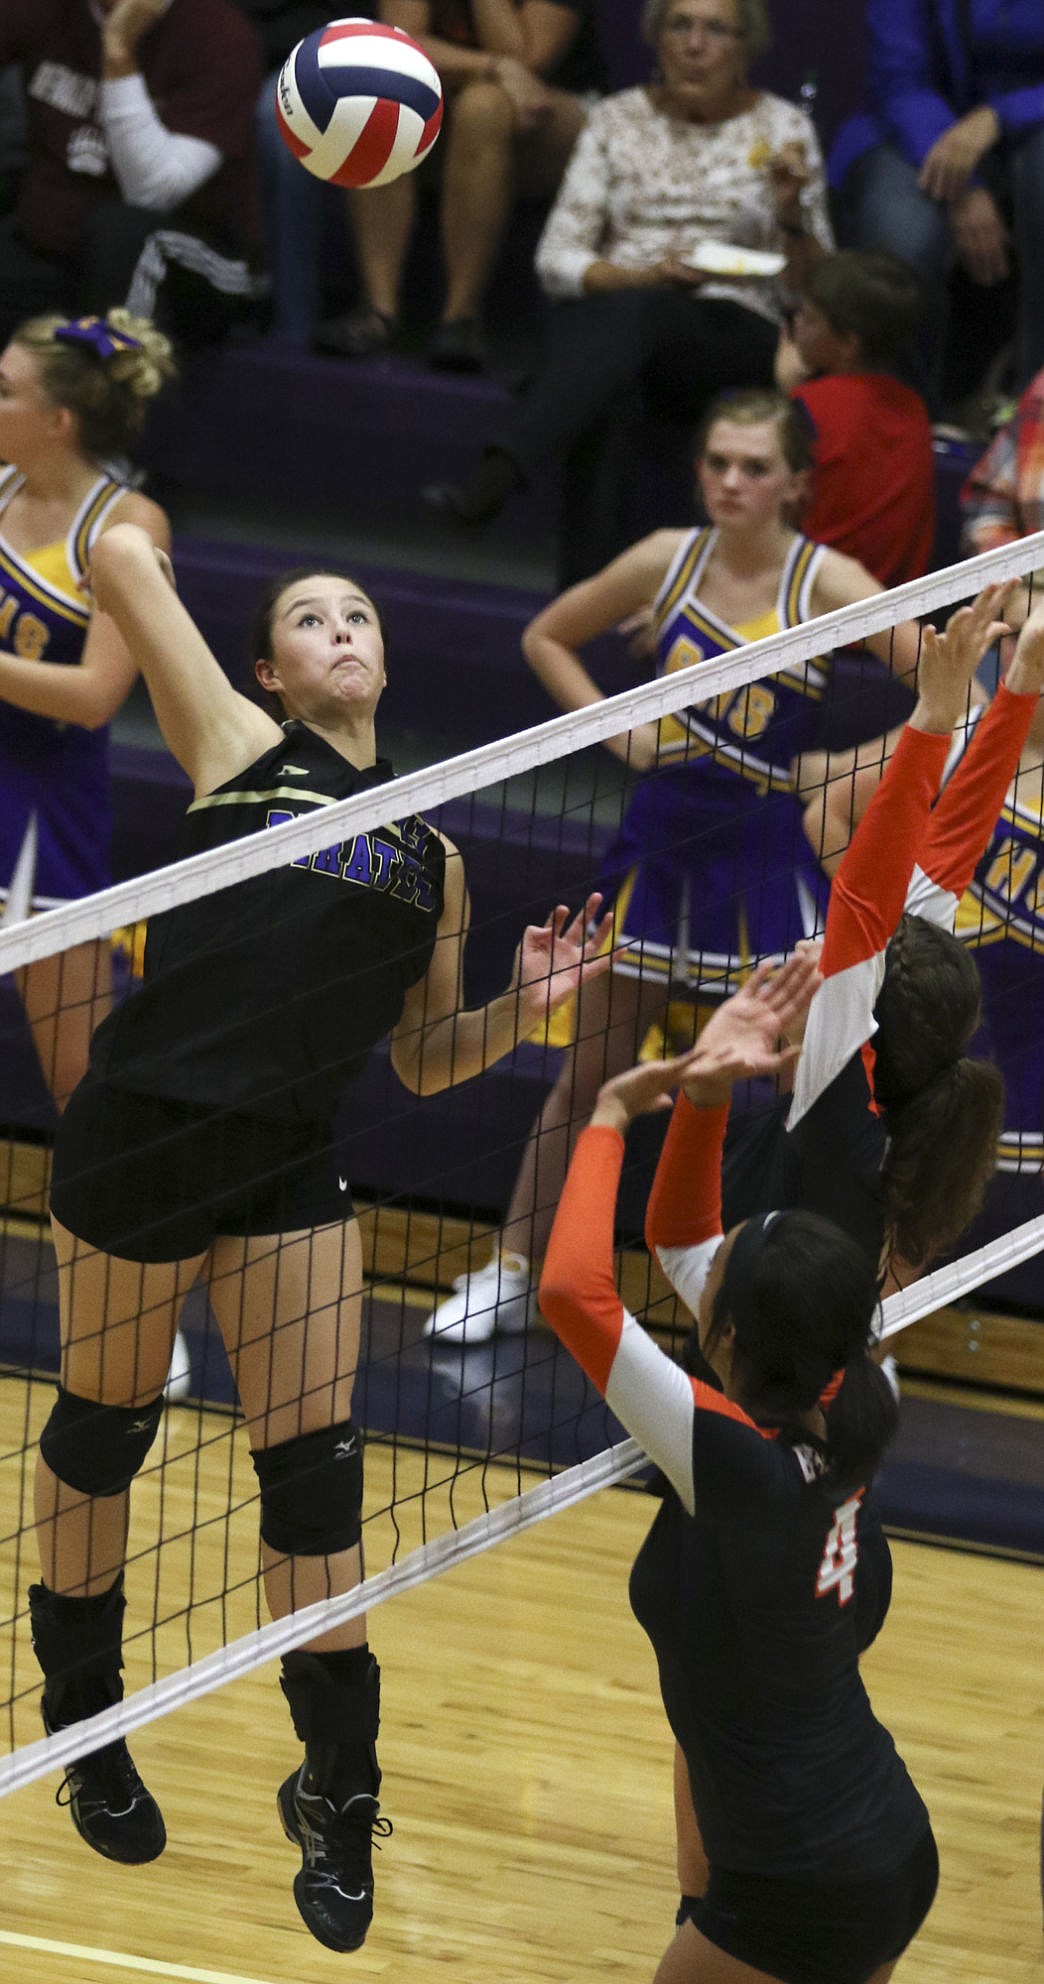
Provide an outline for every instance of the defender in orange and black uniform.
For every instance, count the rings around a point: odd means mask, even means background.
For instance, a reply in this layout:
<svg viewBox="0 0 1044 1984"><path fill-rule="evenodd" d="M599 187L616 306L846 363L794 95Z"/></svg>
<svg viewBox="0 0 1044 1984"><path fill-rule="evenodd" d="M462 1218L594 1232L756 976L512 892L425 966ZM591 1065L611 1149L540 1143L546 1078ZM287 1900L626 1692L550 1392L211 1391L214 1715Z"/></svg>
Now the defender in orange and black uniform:
<svg viewBox="0 0 1044 1984"><path fill-rule="evenodd" d="M687 1064L653 1064L608 1083L575 1152L540 1283L543 1311L610 1406L667 1477L663 1503L631 1574L631 1604L654 1645L665 1708L686 1762L711 1876L656 1974L663 1984L696 1983L715 1949L737 1960L736 1979L772 1977L784 1984L866 1984L885 1977L923 1919L934 1895L938 1862L926 1810L887 1732L875 1719L859 1673L859 1655L884 1619L891 1584L887 1543L867 1504L868 1482L895 1423L895 1403L871 1354L877 1275L858 1243L818 1216L797 1210L758 1215L721 1237L720 1162L727 1113L717 1045L738 1014L768 1006L763 1067L784 1014L763 969L713 1017ZM613 1280L613 1212L629 1115L662 1101L663 1083L681 1076L695 1102L685 1104L699 1134L680 1136L673 1118L648 1215L660 1259L699 1321L701 1349L724 1390L688 1375L657 1347L621 1305ZM754 1068L735 1058L724 1084ZM805 962L798 956L779 973L779 987Z"/></svg>

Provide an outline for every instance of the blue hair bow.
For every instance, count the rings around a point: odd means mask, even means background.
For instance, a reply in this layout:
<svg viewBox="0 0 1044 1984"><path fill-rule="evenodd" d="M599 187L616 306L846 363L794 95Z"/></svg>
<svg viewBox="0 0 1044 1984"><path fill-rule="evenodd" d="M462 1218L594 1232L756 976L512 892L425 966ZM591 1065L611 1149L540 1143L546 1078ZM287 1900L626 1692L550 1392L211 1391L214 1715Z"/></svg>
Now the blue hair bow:
<svg viewBox="0 0 1044 1984"><path fill-rule="evenodd" d="M122 351L141 350L142 346L139 340L95 315L72 320L57 327L53 333L56 341L86 345L92 348L99 357L107 360Z"/></svg>

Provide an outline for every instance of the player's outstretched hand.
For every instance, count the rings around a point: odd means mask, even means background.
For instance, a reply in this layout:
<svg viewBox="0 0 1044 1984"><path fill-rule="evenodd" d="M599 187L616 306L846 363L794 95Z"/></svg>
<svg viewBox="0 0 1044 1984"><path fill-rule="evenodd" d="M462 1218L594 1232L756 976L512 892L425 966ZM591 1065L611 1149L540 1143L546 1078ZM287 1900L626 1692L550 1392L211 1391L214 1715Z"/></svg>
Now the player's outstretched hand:
<svg viewBox="0 0 1044 1984"><path fill-rule="evenodd" d="M663 1110L672 1106L674 1092L693 1071L700 1051L698 1045L678 1056L668 1059L640 1063L604 1084L600 1091L590 1120L592 1124L611 1127L623 1132L636 1116Z"/></svg>
<svg viewBox="0 0 1044 1984"><path fill-rule="evenodd" d="M1012 663L1005 677L1005 684L1013 693L1022 694L1040 693L1044 688L1044 602L1031 612L1020 630Z"/></svg>
<svg viewBox="0 0 1044 1984"><path fill-rule="evenodd" d="M780 1073L795 1062L801 1046L787 1043L786 1036L802 1029L812 995L821 981L818 967L821 950L819 943L805 943L777 970L769 962L757 967L744 987L718 1009L704 1027L694 1047L673 1059L642 1063L602 1085L591 1122L624 1130L635 1116L670 1107L674 1088L681 1086L695 1106L708 1107L727 1101L735 1081Z"/></svg>
<svg viewBox="0 0 1044 1984"><path fill-rule="evenodd" d="M575 916L566 905L557 905L542 926L527 926L516 955L510 990L517 991L520 1036L530 1031L585 983L610 968L615 954L609 947L612 930L612 913L601 915L602 897L595 892Z"/></svg>
<svg viewBox="0 0 1044 1984"><path fill-rule="evenodd" d="M801 1035L811 1000L821 980L819 969L820 945L802 943L777 971L769 962L759 965L742 988L714 1012L703 1029L695 1049L693 1065L683 1078L684 1093L698 1107L712 1107L727 1101L735 1081L780 1075L796 1061L801 1047L788 1036Z"/></svg>
<svg viewBox="0 0 1044 1984"><path fill-rule="evenodd" d="M931 625L924 626L918 672L918 701L910 721L914 728L943 734L953 729L966 713L969 692L975 672L990 647L1011 629L1001 616L1016 587L1011 581L987 586L969 606L963 607L952 615L942 635Z"/></svg>

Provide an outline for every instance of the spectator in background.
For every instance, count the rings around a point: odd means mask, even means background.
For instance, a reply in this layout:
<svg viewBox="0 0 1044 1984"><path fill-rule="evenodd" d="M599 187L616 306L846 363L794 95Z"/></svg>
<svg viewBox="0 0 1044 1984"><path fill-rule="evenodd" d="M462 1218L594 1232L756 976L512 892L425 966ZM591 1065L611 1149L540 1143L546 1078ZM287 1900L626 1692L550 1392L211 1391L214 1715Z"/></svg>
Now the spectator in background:
<svg viewBox="0 0 1044 1984"><path fill-rule="evenodd" d="M1020 391L1044 361L1044 265L1039 250L1044 227L1044 6L1034 0L867 0L870 110L844 124L830 156L831 181L842 189L846 237L856 247L893 249L916 268L924 283L926 389L936 404L942 388L948 277L956 260L977 284L994 286L1008 274L1014 241L1019 287L1013 382Z"/></svg>
<svg viewBox="0 0 1044 1984"><path fill-rule="evenodd" d="M228 0L5 0L0 13L0 64L22 62L27 113L27 161L14 211L0 223L0 339L26 316L53 309L100 314L116 303L152 319L184 345L220 338L259 288L253 259L258 237L253 147L253 110L261 78L257 39Z"/></svg>
<svg viewBox="0 0 1044 1984"><path fill-rule="evenodd" d="M747 70L769 40L764 0L646 0L643 29L656 54L661 81L613 94L595 107L577 145L536 254L542 285L557 299L546 359L535 381L461 489L444 483L426 492L427 501L471 525L486 522L547 457L566 457L560 584L568 587L608 563L632 537L629 497L649 391L678 418L695 420L719 389L770 383L784 298L774 279L737 268L742 251L768 251L791 287L801 280L815 256L833 247L815 131L799 108L751 85Z"/></svg>
<svg viewBox="0 0 1044 1984"><path fill-rule="evenodd" d="M961 494L964 548L969 555L1007 544L1044 528L1044 368L1029 383L1012 417L997 431L991 443L966 480Z"/></svg>
<svg viewBox="0 0 1044 1984"><path fill-rule="evenodd" d="M319 322L320 310L323 207L334 195L293 157L280 134L276 112L276 80L283 61L301 39L326 25L332 14L326 0L233 0L239 10L252 22L261 40L265 73L255 110L263 218L272 287L271 329L286 342L305 347L311 344Z"/></svg>
<svg viewBox="0 0 1044 1984"><path fill-rule="evenodd" d="M428 349L429 363L444 370L480 371L487 363L481 312L486 288L518 192L553 195L585 119L588 98L600 81L590 0L389 0L381 0L380 20L401 28L421 43L441 75L447 99L446 120L439 144L441 238L446 282L441 318ZM403 272L416 215L417 184L408 174L389 185L349 195L363 290L361 303L321 327L318 348L341 356L360 357L385 349L396 332Z"/></svg>
<svg viewBox="0 0 1044 1984"><path fill-rule="evenodd" d="M887 588L921 575L929 569L934 537L934 467L930 421L924 400L895 373L915 334L922 308L919 282L909 266L887 252L845 250L814 263L805 280L791 329L782 331L776 363L777 383L805 406L815 431L814 466L808 501L799 518L804 534L856 558Z"/></svg>

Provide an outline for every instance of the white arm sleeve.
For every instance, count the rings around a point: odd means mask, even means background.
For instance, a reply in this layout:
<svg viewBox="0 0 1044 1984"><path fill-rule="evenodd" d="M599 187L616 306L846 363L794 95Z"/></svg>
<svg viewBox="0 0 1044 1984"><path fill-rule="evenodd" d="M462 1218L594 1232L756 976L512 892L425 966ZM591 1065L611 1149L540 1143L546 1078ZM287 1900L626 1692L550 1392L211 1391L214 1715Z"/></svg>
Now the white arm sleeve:
<svg viewBox="0 0 1044 1984"><path fill-rule="evenodd" d="M678 1246L657 1245L655 1250L658 1261L668 1279L692 1315L696 1316L704 1285L723 1236L719 1234L701 1243Z"/></svg>
<svg viewBox="0 0 1044 1984"><path fill-rule="evenodd" d="M695 1408L692 1382L686 1373L656 1345L628 1311L624 1310L623 1329L605 1392L606 1403L627 1430L671 1482L688 1513L693 1513L695 1502L692 1455L693 1427Z"/></svg>
<svg viewBox="0 0 1044 1984"><path fill-rule="evenodd" d="M107 137L114 174L121 196L128 204L165 214L177 207L211 178L222 162L222 152L208 140L169 131L158 116L140 73L101 83L98 111Z"/></svg>
<svg viewBox="0 0 1044 1984"><path fill-rule="evenodd" d="M585 272L599 257L607 223L607 188L610 182L609 164L596 111L581 131L534 254L536 272L543 289L554 298L576 298L583 295Z"/></svg>

